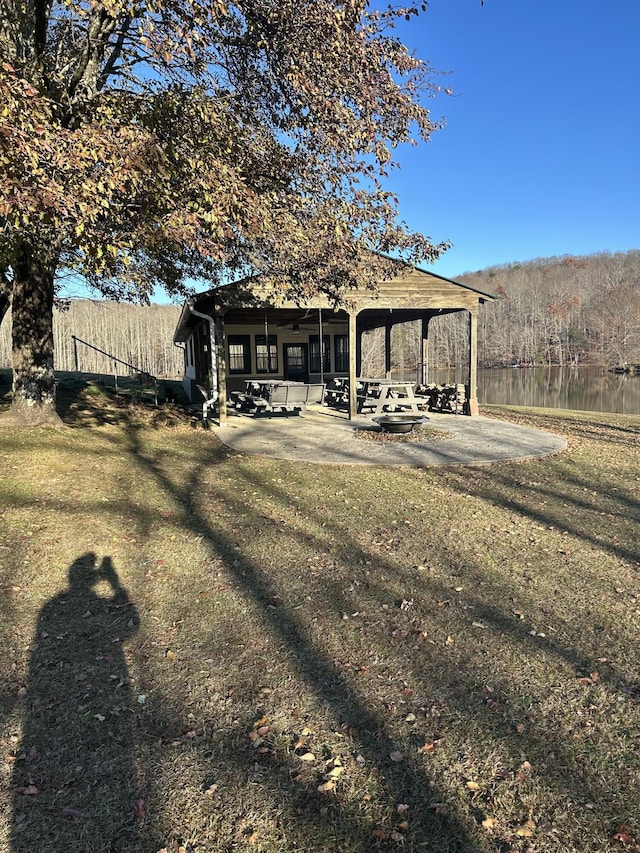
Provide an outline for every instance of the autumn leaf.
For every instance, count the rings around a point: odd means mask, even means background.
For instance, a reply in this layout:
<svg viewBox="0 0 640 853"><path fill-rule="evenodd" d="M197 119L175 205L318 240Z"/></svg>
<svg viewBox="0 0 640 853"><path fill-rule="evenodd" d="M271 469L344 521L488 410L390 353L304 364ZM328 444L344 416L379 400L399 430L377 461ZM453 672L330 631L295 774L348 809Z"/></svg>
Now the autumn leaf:
<svg viewBox="0 0 640 853"><path fill-rule="evenodd" d="M322 793L327 793L335 788L335 783L332 779L324 782L317 787L317 790Z"/></svg>
<svg viewBox="0 0 640 853"><path fill-rule="evenodd" d="M389 756L391 760L397 763L401 762L404 760L405 756L402 752L398 751L393 751L395 752L391 752Z"/></svg>
<svg viewBox="0 0 640 853"><path fill-rule="evenodd" d="M630 833L629 828L625 825L621 825L617 828L617 832L612 836L612 840L620 843L626 846L633 846L636 842L634 837Z"/></svg>
<svg viewBox="0 0 640 853"><path fill-rule="evenodd" d="M61 815L64 817L76 819L80 819L84 817L84 813L79 809L72 807L66 807L61 810Z"/></svg>
<svg viewBox="0 0 640 853"><path fill-rule="evenodd" d="M146 815L146 806L144 800L139 799L134 802L134 811L136 818L143 819Z"/></svg>
<svg viewBox="0 0 640 853"><path fill-rule="evenodd" d="M491 817L486 817L482 822L482 827L488 830L492 830L495 826L497 822L495 818Z"/></svg>
<svg viewBox="0 0 640 853"><path fill-rule="evenodd" d="M345 768L342 766L335 766L326 773L325 778L332 780L336 780L343 773Z"/></svg>
<svg viewBox="0 0 640 853"><path fill-rule="evenodd" d="M473 781L466 781L466 786L470 791L475 792L479 791L480 790L480 786L477 782Z"/></svg>
<svg viewBox="0 0 640 853"><path fill-rule="evenodd" d="M316 758L315 754L311 752L307 752L300 756L300 760L303 761L308 762L312 762L316 760Z"/></svg>
<svg viewBox="0 0 640 853"><path fill-rule="evenodd" d="M531 837L534 835L536 828L536 824L530 819L523 824L515 828L515 832L518 837Z"/></svg>

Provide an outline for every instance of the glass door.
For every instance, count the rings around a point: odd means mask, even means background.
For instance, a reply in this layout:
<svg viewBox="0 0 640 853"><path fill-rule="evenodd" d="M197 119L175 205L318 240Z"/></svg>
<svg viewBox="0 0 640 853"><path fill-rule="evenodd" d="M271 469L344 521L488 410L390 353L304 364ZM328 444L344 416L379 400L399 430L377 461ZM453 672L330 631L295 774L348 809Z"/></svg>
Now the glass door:
<svg viewBox="0 0 640 853"><path fill-rule="evenodd" d="M308 343L284 343L284 380L308 383L309 379L308 366Z"/></svg>

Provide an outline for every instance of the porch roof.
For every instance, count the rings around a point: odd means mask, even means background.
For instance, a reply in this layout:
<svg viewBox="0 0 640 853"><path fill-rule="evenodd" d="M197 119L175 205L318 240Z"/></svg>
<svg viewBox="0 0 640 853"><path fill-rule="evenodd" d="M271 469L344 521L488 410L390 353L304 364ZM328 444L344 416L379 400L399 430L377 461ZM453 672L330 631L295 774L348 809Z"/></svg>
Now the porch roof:
<svg viewBox="0 0 640 853"><path fill-rule="evenodd" d="M286 296L286 288L276 280L260 275L246 278L210 289L197 295L184 305L174 336L174 342L187 340L201 313L209 317L224 314L227 322L262 322L266 311L272 320L277 313L278 318L295 320L304 311L322 309L324 317L347 322L348 314L366 311L371 323L375 325L376 319L393 312L395 319L407 320L418 319L426 312L440 314L470 309L479 304L496 299L495 295L408 264L396 277L379 282L376 290L355 289L346 293L344 307L335 307L327 296L320 294L305 299L301 297L291 298Z"/></svg>

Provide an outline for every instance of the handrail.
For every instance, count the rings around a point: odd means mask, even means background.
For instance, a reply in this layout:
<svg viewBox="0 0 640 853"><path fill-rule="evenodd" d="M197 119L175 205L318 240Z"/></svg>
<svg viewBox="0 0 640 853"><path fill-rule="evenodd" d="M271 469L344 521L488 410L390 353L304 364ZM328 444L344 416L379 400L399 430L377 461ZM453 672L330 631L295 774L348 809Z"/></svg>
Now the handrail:
<svg viewBox="0 0 640 853"><path fill-rule="evenodd" d="M76 373L79 371L78 363L76 341L110 358L112 362L115 362L127 366L132 370L145 375L154 380L158 379L153 374L137 366L116 357L112 354L103 350L100 348L85 341L74 335L71 335L72 339L74 342L74 360Z"/></svg>
<svg viewBox="0 0 640 853"><path fill-rule="evenodd" d="M81 339L73 334L72 337L74 348L74 359L75 371L79 372L77 344L80 343L97 352L104 355L111 360L114 371L115 392L118 394L118 374L115 368L116 364L120 364L125 366L143 376L147 376L154 384L155 405L158 406L158 381L157 377L147 371L121 359L106 351Z"/></svg>

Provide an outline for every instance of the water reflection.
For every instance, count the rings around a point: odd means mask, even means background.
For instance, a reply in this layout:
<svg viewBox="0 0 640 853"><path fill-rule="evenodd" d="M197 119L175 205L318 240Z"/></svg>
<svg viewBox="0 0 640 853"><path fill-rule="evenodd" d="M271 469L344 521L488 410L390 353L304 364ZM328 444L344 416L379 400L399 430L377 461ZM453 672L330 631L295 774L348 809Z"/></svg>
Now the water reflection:
<svg viewBox="0 0 640 853"><path fill-rule="evenodd" d="M541 407L640 415L640 376L618 375L597 367L554 367L487 369L478 371L478 398L480 403ZM453 369L432 371L431 382L465 382L466 376Z"/></svg>

